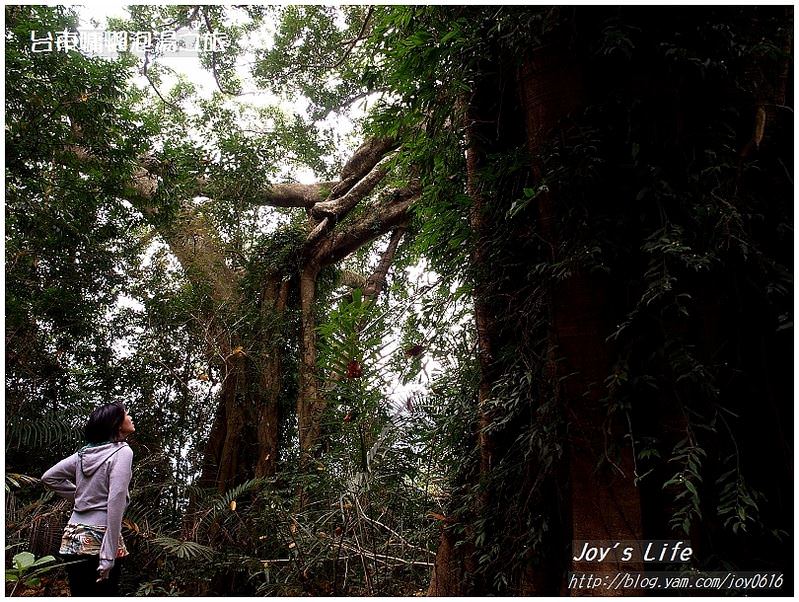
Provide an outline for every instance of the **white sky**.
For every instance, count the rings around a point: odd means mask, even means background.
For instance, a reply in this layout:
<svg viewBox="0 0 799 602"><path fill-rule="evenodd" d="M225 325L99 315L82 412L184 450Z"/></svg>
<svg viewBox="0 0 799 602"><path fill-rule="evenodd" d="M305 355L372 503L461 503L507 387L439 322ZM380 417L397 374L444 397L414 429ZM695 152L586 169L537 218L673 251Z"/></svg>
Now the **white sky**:
<svg viewBox="0 0 799 602"><path fill-rule="evenodd" d="M239 57L237 72L242 82L242 94L226 99L230 105L248 105L257 107L270 106L279 106L289 114L294 113L307 114L308 100L301 98L283 99L266 89L257 89L252 82L249 71L256 56L250 52L245 52ZM218 89L212 72L202 67L196 54L188 50L177 56L161 56L156 61L182 75L195 86L199 97L209 99ZM130 15L122 3L109 2L77 7L82 29L95 29L94 23L98 23L97 29L105 30L108 17L127 19ZM358 145L353 136L355 127L353 121L346 115L332 112L325 120L318 122L319 128L333 128L341 139L350 142L341 152L347 157ZM242 47L256 49L270 46L272 29L267 22L264 28L252 34L248 39L249 43L242 43ZM288 176L301 183L311 183L318 180L310 169L293 169ZM165 73L158 90L165 96L176 82L177 78ZM359 103L348 111L356 119L365 115L365 106ZM142 74L134 80L138 87L149 88L150 84ZM178 4L168 2L164 5ZM230 11L234 16L236 11Z"/></svg>

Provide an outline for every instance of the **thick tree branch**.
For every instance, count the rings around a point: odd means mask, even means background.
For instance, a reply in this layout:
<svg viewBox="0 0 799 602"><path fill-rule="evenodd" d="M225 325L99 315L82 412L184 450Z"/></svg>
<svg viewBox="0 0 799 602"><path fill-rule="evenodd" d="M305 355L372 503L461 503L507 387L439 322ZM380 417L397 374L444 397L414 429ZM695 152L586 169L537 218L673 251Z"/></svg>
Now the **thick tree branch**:
<svg viewBox="0 0 799 602"><path fill-rule="evenodd" d="M321 183L308 184L288 183L271 185L250 198L251 203L257 205L265 205L277 207L301 207L308 208L323 201L329 192L337 183L333 182L323 182Z"/></svg>
<svg viewBox="0 0 799 602"><path fill-rule="evenodd" d="M326 250L319 249L319 243L330 230L365 197L370 194L387 173L385 155L397 146L396 140L384 139L369 139L361 145L342 169L340 182L335 183L299 184L291 183L271 185L250 199L253 204L287 207L302 207L310 210L321 223L316 223L307 242L308 256L330 262L346 255L400 223L410 200L401 198L403 193L395 193L395 197L389 204L376 210L379 217L362 219L323 243ZM174 224L165 225L161 220L151 219L185 269L194 284L211 283L211 297L218 302L231 302L236 296L238 277L227 265L221 246L213 237L210 225L191 205L185 204ZM128 200L149 219L159 214L159 208L153 201L162 181L159 174L165 173L166 166L153 156L141 157L131 178L120 186L117 194ZM66 148L60 160L79 169L94 168L107 169L105 162L80 146L74 145ZM214 185L205 177L197 177L196 186L187 194L197 196L214 196Z"/></svg>
<svg viewBox="0 0 799 602"><path fill-rule="evenodd" d="M361 179L348 191L340 197L325 201L320 202L314 205L311 210L312 215L320 219L326 216L334 216L336 221L340 221L350 211L364 198L368 195L385 176L389 170L384 165L389 161L390 157L386 157L379 162L376 166Z"/></svg>
<svg viewBox="0 0 799 602"><path fill-rule="evenodd" d="M163 169L162 164L152 157L143 157L128 181L123 182L114 193L127 200L147 218L165 240L183 267L189 280L196 286L209 286L212 299L218 303L230 303L237 299L239 276L227 266L222 248L211 234L212 230L204 216L187 202L182 206L175 220L168 223L160 219L154 219L160 212L154 200L161 181L155 172ZM105 162L80 146L71 145L55 159L77 169L87 169L91 168L107 170L108 166Z"/></svg>
<svg viewBox="0 0 799 602"><path fill-rule="evenodd" d="M335 233L321 244L316 251L316 256L321 265L329 265L347 256L365 244L396 227L406 222L410 216L408 210L412 203L418 198L420 191L416 185L404 189L392 191L389 202L369 208L365 216L353 223L345 230Z"/></svg>
<svg viewBox="0 0 799 602"><path fill-rule="evenodd" d="M306 249L312 247L316 242L318 240L332 228L330 224L330 219L326 216L309 234L306 239Z"/></svg>
<svg viewBox="0 0 799 602"><path fill-rule="evenodd" d="M372 139L362 144L342 170L342 179L334 188L327 200L316 203L309 208L311 231L306 241L305 254L309 257L314 256L317 242L336 227L339 222L383 180L388 172L387 165L391 158L384 155L390 151L391 143L387 141L376 141Z"/></svg>
<svg viewBox="0 0 799 602"><path fill-rule="evenodd" d="M178 258L192 284L210 285L211 298L217 303L223 304L238 301L238 286L240 278L238 274L228 267L221 247L212 234L212 229L206 218L187 203L180 211L176 220L165 226L156 226L159 232L168 243L173 254Z"/></svg>
<svg viewBox="0 0 799 602"><path fill-rule="evenodd" d="M342 196L377 165L385 154L397 147L396 140L388 138L372 138L363 143L344 166L341 171L341 180L331 191L330 198L334 199Z"/></svg>
<svg viewBox="0 0 799 602"><path fill-rule="evenodd" d="M381 293L386 283L388 271L392 264L400 241L406 230L406 225L402 224L394 230L388 245L382 254L377 266L372 274L368 277L350 270L342 270L340 277L340 284L351 290L339 298L352 298L352 291L359 288L363 293L364 298L374 299ZM334 382L339 380L338 375L334 374L330 377Z"/></svg>
<svg viewBox="0 0 799 602"><path fill-rule="evenodd" d="M351 289L365 289L368 283L368 279L363 275L350 270L342 270L340 277L340 284Z"/></svg>
<svg viewBox="0 0 799 602"><path fill-rule="evenodd" d="M360 197L355 196L346 198L356 202L370 192L383 174L369 174L395 144L388 140L377 140L371 139L364 143L342 169L342 177L340 181L329 181L310 184L290 183L278 183L269 185L249 198L250 204L280 207L297 207L310 208L317 204L331 200L324 213L337 213L340 206L331 201L345 197L354 186L363 193ZM158 176L166 171L166 166L159 160L151 156L141 156L139 160L139 165L134 172L134 181L130 190L126 187L123 191L125 197L133 203L136 198L128 198L130 195L152 197L158 184ZM57 160L72 166L106 168L105 163L78 145L70 145ZM213 181L204 176L198 176L188 195L218 197L220 191ZM361 182L366 176L367 182Z"/></svg>

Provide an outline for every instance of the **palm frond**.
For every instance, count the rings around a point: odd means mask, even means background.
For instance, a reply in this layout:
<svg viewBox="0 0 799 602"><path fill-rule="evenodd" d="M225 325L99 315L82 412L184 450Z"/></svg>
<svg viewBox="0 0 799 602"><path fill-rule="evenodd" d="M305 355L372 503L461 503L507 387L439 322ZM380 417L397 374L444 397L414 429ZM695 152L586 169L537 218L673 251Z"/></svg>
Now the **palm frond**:
<svg viewBox="0 0 799 602"><path fill-rule="evenodd" d="M184 560L191 560L199 558L210 559L214 556L215 552L211 547L190 541L186 541L164 536L152 538L151 542L164 550L168 553Z"/></svg>
<svg viewBox="0 0 799 602"><path fill-rule="evenodd" d="M18 489L22 488L23 485L34 485L39 484L40 480L38 478L24 474L7 472L5 475L5 490L7 494L11 492L11 487Z"/></svg>
<svg viewBox="0 0 799 602"><path fill-rule="evenodd" d="M232 502L236 501L240 497L245 494L260 488L265 484L264 479L255 478L246 481L224 492L220 497L214 506L218 509L222 509L229 508Z"/></svg>
<svg viewBox="0 0 799 602"><path fill-rule="evenodd" d="M80 440L81 430L79 425L75 423L73 418L65 415L52 415L32 420L23 420L15 421L11 419L6 422L6 449L15 449L35 447L46 447L57 443Z"/></svg>

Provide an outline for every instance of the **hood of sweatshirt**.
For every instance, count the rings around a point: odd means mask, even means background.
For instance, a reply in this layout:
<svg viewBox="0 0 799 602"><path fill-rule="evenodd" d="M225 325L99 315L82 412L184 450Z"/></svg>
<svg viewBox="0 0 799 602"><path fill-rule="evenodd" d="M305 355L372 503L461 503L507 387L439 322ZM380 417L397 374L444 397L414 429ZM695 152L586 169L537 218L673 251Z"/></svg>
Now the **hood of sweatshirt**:
<svg viewBox="0 0 799 602"><path fill-rule="evenodd" d="M91 447L85 447L78 452L81 470L85 476L90 477L97 471L100 466L120 450L128 444L124 442L113 442L105 444Z"/></svg>

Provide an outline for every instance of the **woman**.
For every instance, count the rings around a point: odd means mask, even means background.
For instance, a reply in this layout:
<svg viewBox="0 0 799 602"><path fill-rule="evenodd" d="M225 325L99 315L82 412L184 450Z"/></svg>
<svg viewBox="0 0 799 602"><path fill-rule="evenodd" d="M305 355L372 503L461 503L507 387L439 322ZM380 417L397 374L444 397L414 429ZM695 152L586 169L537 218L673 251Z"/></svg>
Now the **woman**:
<svg viewBox="0 0 799 602"><path fill-rule="evenodd" d="M63 535L59 553L67 562L76 561L67 568L72 596L117 595L120 571L120 559L128 554L120 533L123 514L129 501L128 486L131 479L133 452L124 439L136 430L133 422L122 403L110 403L95 409L90 416L85 428L86 445L80 450L49 469L41 478L44 485L63 497L74 500L74 509Z"/></svg>

